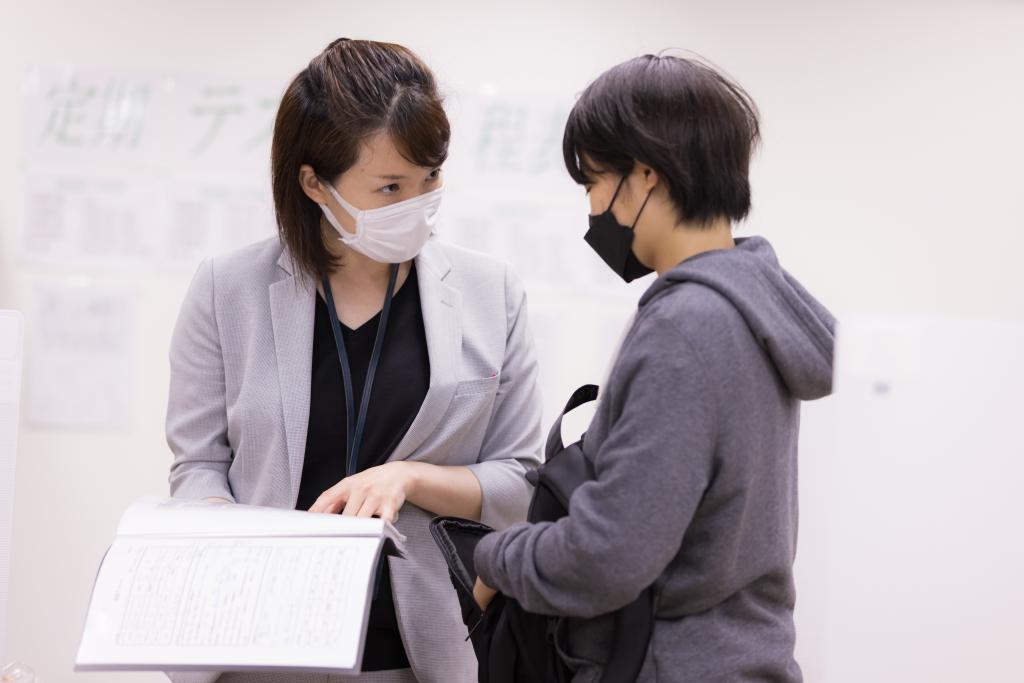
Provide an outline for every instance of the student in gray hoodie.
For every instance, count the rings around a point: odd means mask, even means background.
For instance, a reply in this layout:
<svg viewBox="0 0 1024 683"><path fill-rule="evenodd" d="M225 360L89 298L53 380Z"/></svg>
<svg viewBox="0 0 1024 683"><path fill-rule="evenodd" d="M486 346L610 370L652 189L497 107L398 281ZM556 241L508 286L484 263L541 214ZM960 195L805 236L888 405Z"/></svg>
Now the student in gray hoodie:
<svg viewBox="0 0 1024 683"><path fill-rule="evenodd" d="M573 494L568 515L554 523L520 524L485 537L475 551L478 601L485 607L497 589L534 613L569 617L566 659L575 670L574 683L597 681L611 636L610 613L633 601L647 586L655 586L655 626L639 682L801 681L795 654L793 563L797 537L797 453L800 401L821 398L831 391L834 318L782 267L764 238L733 239L732 223L744 218L750 209L749 160L759 135L757 110L746 92L714 70L689 58L644 56L612 68L587 88L569 116L563 142L569 174L588 189L592 210L586 241L626 281L656 270L658 277L642 297L582 445L598 476Z"/></svg>

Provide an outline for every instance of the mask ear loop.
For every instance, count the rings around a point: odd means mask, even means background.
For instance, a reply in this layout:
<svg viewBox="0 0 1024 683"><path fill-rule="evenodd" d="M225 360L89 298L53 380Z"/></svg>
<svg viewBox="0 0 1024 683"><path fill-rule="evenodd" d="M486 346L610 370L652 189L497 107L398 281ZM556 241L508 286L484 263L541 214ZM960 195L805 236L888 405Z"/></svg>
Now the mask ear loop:
<svg viewBox="0 0 1024 683"><path fill-rule="evenodd" d="M611 211L613 205L625 181L626 177L627 176L623 176L620 180L620 182L617 187L610 202L606 212Z"/></svg>
<svg viewBox="0 0 1024 683"><path fill-rule="evenodd" d="M339 237L343 243L347 245L357 242L362 238L365 231L365 224L360 219L364 211L357 209L347 202L333 186L332 184L321 178L318 178L322 185L326 187L330 193L344 210L351 216L355 224L355 235L351 237L347 237L348 231L344 229L337 217L327 204L322 205L323 209L333 218L332 225L339 233Z"/></svg>
<svg viewBox="0 0 1024 683"><path fill-rule="evenodd" d="M648 193L648 194L640 208L634 221L630 229L635 231L635 227L638 222L644 208L648 202L653 192L653 187Z"/></svg>

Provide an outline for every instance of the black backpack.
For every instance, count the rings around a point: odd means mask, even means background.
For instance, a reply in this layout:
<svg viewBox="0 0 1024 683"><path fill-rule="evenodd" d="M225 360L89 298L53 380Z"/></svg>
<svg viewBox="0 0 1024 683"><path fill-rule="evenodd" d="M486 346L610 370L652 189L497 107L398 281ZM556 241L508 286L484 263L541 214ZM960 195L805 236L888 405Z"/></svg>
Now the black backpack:
<svg viewBox="0 0 1024 683"><path fill-rule="evenodd" d="M473 552L479 539L494 530L481 523L453 517L438 517L431 522L431 532L448 564L450 578L459 598L463 621L467 626L479 666L479 683L568 683L574 674L559 655L556 646L564 651L567 619L528 613L515 600L499 594L483 613L472 598L476 575L473 566ZM595 478L593 466L582 450L581 440L565 448L561 435L562 419L566 413L597 398L598 387L586 384L575 392L549 433L545 464L526 475L535 488L528 514L529 522L554 521L568 514L569 499L578 486ZM646 655L653 626L653 590L649 587L632 603L614 613L614 633L608 659L603 670L601 683L625 683L636 680Z"/></svg>

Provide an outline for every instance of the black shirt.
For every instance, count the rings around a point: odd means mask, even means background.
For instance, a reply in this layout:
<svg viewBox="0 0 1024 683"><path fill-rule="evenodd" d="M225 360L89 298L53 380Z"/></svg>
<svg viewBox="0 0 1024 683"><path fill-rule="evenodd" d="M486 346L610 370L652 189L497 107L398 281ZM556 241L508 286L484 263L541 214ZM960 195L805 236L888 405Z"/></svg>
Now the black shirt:
<svg viewBox="0 0 1024 683"><path fill-rule="evenodd" d="M395 293L368 408L363 439L358 458L358 471L385 463L405 435L419 411L429 386L430 370L416 271L413 265L403 286ZM310 410L304 461L296 509L307 510L323 492L345 478L346 406L340 363L325 300L317 294L314 328ZM401 669L410 667L399 633L387 563L385 559L378 575L375 598L372 604L362 668L366 671ZM357 414L380 319L379 314L356 330L341 326L350 365Z"/></svg>

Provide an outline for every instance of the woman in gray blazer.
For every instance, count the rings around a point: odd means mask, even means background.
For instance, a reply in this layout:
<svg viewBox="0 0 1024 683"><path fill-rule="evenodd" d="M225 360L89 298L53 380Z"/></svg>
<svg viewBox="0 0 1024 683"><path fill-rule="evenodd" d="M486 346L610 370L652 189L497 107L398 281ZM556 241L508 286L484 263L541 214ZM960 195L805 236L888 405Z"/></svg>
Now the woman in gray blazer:
<svg viewBox="0 0 1024 683"><path fill-rule="evenodd" d="M432 235L444 189L440 167L448 154L449 126L430 70L412 53L399 45L340 39L311 61L285 91L276 120L272 150L273 191L280 236L203 263L190 286L173 335L167 437L174 456L169 482L173 496L391 519L407 538L407 557L382 563L360 681L474 682L476 664L442 558L427 530L433 515L462 515L501 529L525 518L530 492L524 473L539 463L540 411L536 359L526 327L525 295L519 280L499 261L437 241ZM174 681L326 681L327 676L209 672L169 674Z"/></svg>

